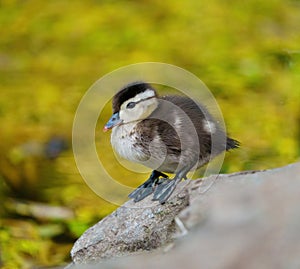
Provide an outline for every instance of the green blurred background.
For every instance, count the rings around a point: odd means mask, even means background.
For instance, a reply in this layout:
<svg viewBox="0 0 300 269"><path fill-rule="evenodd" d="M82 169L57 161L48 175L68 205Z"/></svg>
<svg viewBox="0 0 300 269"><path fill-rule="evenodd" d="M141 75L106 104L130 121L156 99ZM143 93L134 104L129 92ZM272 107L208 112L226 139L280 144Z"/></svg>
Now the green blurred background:
<svg viewBox="0 0 300 269"><path fill-rule="evenodd" d="M218 100L231 136L242 142L242 148L227 155L222 171L227 173L241 170L270 168L284 165L299 160L300 152L300 1L272 0L266 1L252 0L244 1L236 0L226 1L218 0L202 1L194 0L182 1L176 0L104 1L57 1L20 1L0 0L0 118L1 122L0 141L0 215L0 268L39 268L64 264L69 261L69 252L73 242L83 231L116 208L100 198L88 188L77 171L71 148L71 133L74 114L81 97L98 78L122 66L138 62L151 61L170 63L186 69L204 81ZM128 180L133 188L146 177L127 172L121 175L124 181ZM99 126L103 125L110 113L109 108L99 120ZM107 134L102 150L110 151L109 138ZM95 134L100 136L101 128Z"/></svg>

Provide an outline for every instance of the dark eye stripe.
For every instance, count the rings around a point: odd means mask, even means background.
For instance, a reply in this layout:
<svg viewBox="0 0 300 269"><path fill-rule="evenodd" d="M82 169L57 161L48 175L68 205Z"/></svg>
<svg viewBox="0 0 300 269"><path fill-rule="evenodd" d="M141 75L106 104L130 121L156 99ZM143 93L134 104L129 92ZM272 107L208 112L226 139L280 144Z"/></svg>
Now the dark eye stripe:
<svg viewBox="0 0 300 269"><path fill-rule="evenodd" d="M155 98L155 96L152 96L147 98L134 102L129 102L126 107L127 108L131 109L135 107L135 105L139 103L150 99Z"/></svg>
<svg viewBox="0 0 300 269"><path fill-rule="evenodd" d="M135 107L136 103L134 102L129 102L126 107L126 108L131 109Z"/></svg>

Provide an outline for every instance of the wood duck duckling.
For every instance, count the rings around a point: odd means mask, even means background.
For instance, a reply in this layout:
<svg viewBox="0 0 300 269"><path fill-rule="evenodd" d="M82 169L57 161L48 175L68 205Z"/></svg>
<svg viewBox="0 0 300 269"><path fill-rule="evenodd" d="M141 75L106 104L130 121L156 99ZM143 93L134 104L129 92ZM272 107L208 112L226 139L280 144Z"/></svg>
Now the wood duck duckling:
<svg viewBox="0 0 300 269"><path fill-rule="evenodd" d="M153 193L153 200L157 200L161 203L166 202L180 181L186 178L187 173L192 170L200 167L209 162L209 160L224 151L239 147L239 142L228 137L219 125L208 112L203 105L197 103L188 97L172 95L159 97L156 91L150 84L142 82L136 82L123 87L113 98L113 114L104 127L104 132L112 128L111 139L111 143L115 151L122 157L130 161L142 164L154 170L148 179L128 196L136 202L141 200ZM170 173L174 173L175 177L171 180L163 172Z"/></svg>

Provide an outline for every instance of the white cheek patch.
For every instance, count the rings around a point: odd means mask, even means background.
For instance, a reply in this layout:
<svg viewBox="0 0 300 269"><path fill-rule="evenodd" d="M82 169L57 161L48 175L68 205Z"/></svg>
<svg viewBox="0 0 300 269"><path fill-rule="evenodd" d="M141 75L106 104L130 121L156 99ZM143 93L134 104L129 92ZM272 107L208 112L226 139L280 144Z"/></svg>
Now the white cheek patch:
<svg viewBox="0 0 300 269"><path fill-rule="evenodd" d="M123 120L123 123L126 118L126 112L125 114L124 110L120 110L119 115L120 119Z"/></svg>
<svg viewBox="0 0 300 269"><path fill-rule="evenodd" d="M145 118L149 115L148 111L152 112L153 110L157 105L157 101L153 98L151 97L155 97L155 92L151 89L147 89L147 90L143 92L138 94L132 98L128 99L127 101L123 103L120 109L119 116L121 117L119 118L123 120L123 123L127 123L133 121ZM136 106L131 109L126 108L127 106L130 102L135 102Z"/></svg>
<svg viewBox="0 0 300 269"><path fill-rule="evenodd" d="M216 132L216 127L215 123L214 123L210 121L208 121L204 119L202 122L203 123L203 127L205 131L212 134Z"/></svg>

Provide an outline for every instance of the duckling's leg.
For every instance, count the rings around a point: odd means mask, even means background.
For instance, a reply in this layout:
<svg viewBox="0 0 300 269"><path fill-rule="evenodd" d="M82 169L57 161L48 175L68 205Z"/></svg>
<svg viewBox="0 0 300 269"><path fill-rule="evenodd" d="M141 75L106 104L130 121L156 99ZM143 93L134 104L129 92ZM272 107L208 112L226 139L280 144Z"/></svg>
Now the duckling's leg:
<svg viewBox="0 0 300 269"><path fill-rule="evenodd" d="M182 179L186 179L186 176L189 171L192 168L189 166L182 169L175 175L174 179L164 182L158 186L157 187L154 192L154 195L152 200L160 200L158 201L162 204L166 202L171 195L175 189L177 185Z"/></svg>
<svg viewBox="0 0 300 269"><path fill-rule="evenodd" d="M153 170L148 180L141 185L131 193L127 196L130 198L133 198L135 203L142 200L149 195L152 194L155 188L158 184L162 184L160 178L161 177L165 178L164 179L168 178L168 176L158 171L154 170Z"/></svg>

